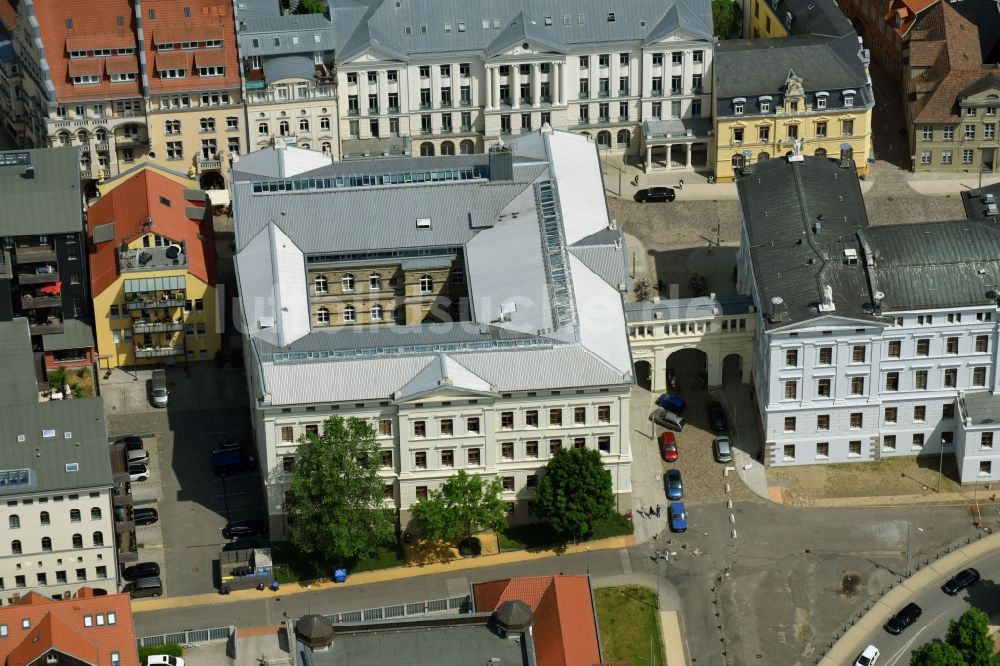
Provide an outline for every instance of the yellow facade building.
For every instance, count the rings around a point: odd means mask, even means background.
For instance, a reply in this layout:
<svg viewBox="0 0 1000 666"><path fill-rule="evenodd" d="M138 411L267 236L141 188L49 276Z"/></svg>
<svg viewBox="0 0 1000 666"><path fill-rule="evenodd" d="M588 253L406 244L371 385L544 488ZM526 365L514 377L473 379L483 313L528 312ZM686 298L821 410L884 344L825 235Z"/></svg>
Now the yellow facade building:
<svg viewBox="0 0 1000 666"><path fill-rule="evenodd" d="M88 235L99 367L172 364L180 362L212 359L220 349L222 323L211 212L206 192L189 188L151 168L143 167L124 182L118 183L89 209Z"/></svg>

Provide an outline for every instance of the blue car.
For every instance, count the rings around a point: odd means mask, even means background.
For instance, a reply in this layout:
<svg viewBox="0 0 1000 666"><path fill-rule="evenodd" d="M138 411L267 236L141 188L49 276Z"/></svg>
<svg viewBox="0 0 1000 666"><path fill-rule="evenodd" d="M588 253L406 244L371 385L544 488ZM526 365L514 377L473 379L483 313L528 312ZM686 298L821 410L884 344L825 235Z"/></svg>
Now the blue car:
<svg viewBox="0 0 1000 666"><path fill-rule="evenodd" d="M670 469L664 476L664 484L667 498L671 500L680 500L683 496L683 488L681 471L677 469Z"/></svg>
<svg viewBox="0 0 1000 666"><path fill-rule="evenodd" d="M685 508L683 502L674 502L669 505L668 511L669 521L669 525L672 532L685 532L687 528L687 522Z"/></svg>
<svg viewBox="0 0 1000 666"><path fill-rule="evenodd" d="M679 415L683 414L686 403L681 397L671 394L661 394L655 401L656 405L668 411L674 412Z"/></svg>

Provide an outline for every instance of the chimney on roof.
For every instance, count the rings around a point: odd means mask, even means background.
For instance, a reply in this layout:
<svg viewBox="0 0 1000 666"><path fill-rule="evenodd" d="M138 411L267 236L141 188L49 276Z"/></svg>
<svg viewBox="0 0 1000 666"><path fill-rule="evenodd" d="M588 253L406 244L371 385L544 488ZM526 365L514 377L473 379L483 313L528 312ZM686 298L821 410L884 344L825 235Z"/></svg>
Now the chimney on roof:
<svg viewBox="0 0 1000 666"><path fill-rule="evenodd" d="M490 147L488 159L489 169L489 178L491 182L509 182L513 180L513 154L509 145L500 142Z"/></svg>
<svg viewBox="0 0 1000 666"><path fill-rule="evenodd" d="M785 313L784 299L779 296L775 296L770 299L771 309L769 315L769 319L771 323L778 323L782 321Z"/></svg>

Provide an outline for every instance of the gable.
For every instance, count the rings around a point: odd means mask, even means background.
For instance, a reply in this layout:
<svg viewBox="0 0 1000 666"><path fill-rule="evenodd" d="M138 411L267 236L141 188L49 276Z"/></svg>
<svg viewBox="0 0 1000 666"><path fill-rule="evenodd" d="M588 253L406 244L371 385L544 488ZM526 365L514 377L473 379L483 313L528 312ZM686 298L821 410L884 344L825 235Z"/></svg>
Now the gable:
<svg viewBox="0 0 1000 666"><path fill-rule="evenodd" d="M367 47L347 60L341 61L342 66L347 63L369 63L378 62L380 63L393 62L403 63L397 55L389 51L379 49L375 47Z"/></svg>
<svg viewBox="0 0 1000 666"><path fill-rule="evenodd" d="M772 327L768 332L772 334L785 334L793 332L812 332L829 330L842 333L851 332L860 326L886 328L888 323L875 320L832 315L822 315L815 318L781 327Z"/></svg>

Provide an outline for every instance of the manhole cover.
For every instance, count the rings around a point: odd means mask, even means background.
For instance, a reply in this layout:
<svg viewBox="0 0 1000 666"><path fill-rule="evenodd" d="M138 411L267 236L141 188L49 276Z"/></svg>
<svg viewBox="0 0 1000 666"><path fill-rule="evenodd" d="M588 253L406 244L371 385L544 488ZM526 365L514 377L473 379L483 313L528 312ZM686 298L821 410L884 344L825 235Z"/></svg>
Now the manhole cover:
<svg viewBox="0 0 1000 666"><path fill-rule="evenodd" d="M842 577L841 584L837 591L841 594L847 597L852 597L857 595L860 592L861 578L860 574L851 572L853 573L845 573Z"/></svg>

